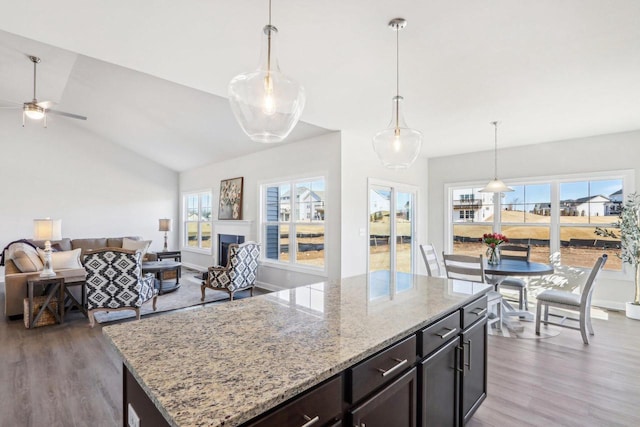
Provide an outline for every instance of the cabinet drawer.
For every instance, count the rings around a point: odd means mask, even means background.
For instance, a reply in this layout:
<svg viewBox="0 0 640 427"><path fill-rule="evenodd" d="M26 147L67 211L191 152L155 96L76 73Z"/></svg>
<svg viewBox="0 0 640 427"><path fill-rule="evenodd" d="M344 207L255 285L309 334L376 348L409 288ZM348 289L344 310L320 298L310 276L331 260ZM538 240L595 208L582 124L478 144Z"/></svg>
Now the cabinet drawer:
<svg viewBox="0 0 640 427"><path fill-rule="evenodd" d="M347 393L348 400L352 403L356 402L376 389L380 386L392 380L407 369L414 365L416 358L416 336L413 335L408 338L377 354L353 367L348 369L348 376L350 383Z"/></svg>
<svg viewBox="0 0 640 427"><path fill-rule="evenodd" d="M281 408L249 425L251 427L296 426L312 426L317 427L324 426L341 418L342 408L342 376L338 376L315 389L306 393L285 405Z"/></svg>
<svg viewBox="0 0 640 427"><path fill-rule="evenodd" d="M462 319L461 326L463 330L487 314L487 297L486 295L466 305L462 309Z"/></svg>
<svg viewBox="0 0 640 427"><path fill-rule="evenodd" d="M419 332L420 357L425 357L435 350L446 343L457 335L461 330L460 311L457 311L431 325Z"/></svg>

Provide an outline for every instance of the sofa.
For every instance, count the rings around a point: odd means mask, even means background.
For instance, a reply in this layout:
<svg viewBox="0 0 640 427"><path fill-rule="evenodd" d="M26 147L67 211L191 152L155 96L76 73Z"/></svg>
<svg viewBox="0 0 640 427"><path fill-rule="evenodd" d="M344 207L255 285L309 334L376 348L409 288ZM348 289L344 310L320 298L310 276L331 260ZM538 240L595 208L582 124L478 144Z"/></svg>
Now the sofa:
<svg viewBox="0 0 640 427"><path fill-rule="evenodd" d="M7 256L7 251L5 251L5 316L12 318L17 317L23 314L23 301L27 296L27 277L38 273L36 272L21 272L15 262ZM80 261L82 261L87 251L109 247L122 248L124 237L117 238L95 238L73 239L66 238L50 242L54 251L72 251L80 248ZM54 261L54 268L56 272L64 277L66 283L84 282L86 273L84 268L56 268ZM143 261L155 261L157 258L155 254L147 252ZM45 241L28 240L39 248L44 249ZM78 286L71 289L79 301L81 289L74 289ZM140 236L126 237L132 240L141 241Z"/></svg>

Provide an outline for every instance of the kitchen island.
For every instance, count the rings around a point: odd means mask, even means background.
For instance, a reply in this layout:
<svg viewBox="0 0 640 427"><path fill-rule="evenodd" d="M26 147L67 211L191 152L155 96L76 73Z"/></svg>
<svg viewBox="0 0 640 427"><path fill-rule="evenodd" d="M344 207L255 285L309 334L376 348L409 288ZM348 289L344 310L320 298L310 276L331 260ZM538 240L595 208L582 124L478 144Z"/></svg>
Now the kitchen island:
<svg viewBox="0 0 640 427"><path fill-rule="evenodd" d="M104 327L104 333L122 356L124 364L124 426L131 408L135 411L141 426L151 426L150 417L159 416L170 426L234 426L259 419L262 414L270 414L297 397L324 384L336 384L341 409L370 398L372 393L360 387L358 367L383 356L389 351L409 351L410 356L378 369L382 384L392 371L416 376L416 362L422 357L420 348L433 346L425 331L442 339L441 349L447 340L456 339L452 355L462 368L451 368L457 379L459 371L471 370L471 344L469 339L467 363L464 336L456 336L471 324L486 325L486 301L483 295L491 289L489 285L398 273L379 272L375 274L342 279L340 283L325 282L207 307L154 317L151 319ZM139 397L130 398L139 391L158 414L146 415L140 408ZM473 404L475 410L486 394L486 361L484 366L482 394ZM419 417L424 405L412 403L411 410ZM486 355L486 347L476 339L474 349ZM330 425L340 425L343 414L335 414ZM326 420L315 424L313 414L309 414L309 425L328 425ZM415 390L417 381L411 379L410 389ZM480 335L486 340L486 326ZM476 373L482 369L475 363ZM425 376L429 370L421 368Z"/></svg>

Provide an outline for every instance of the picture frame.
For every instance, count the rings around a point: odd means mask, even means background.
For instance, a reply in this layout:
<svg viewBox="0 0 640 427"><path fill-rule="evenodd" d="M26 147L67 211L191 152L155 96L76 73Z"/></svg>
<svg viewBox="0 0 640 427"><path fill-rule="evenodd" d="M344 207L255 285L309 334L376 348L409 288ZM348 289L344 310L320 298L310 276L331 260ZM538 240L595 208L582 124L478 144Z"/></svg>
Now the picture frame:
<svg viewBox="0 0 640 427"><path fill-rule="evenodd" d="M242 209L243 177L238 177L229 179L221 180L220 187L219 207L218 216L218 220L242 220Z"/></svg>

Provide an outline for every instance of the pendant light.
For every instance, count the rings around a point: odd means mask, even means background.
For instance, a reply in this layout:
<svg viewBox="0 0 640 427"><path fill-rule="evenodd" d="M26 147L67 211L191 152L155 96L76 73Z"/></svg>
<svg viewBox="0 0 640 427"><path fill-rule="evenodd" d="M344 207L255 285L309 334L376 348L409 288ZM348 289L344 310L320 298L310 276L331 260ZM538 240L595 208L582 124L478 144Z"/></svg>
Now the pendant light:
<svg viewBox="0 0 640 427"><path fill-rule="evenodd" d="M271 24L271 0L269 0L269 23L263 29L263 46L258 68L254 71L237 75L229 82L228 93L232 110L238 122L243 130L253 141L266 143L281 142L286 138L296 125L304 108L305 100L305 90L299 83L280 72L274 45L275 39L278 32L277 28Z"/></svg>
<svg viewBox="0 0 640 427"><path fill-rule="evenodd" d="M392 99L392 115L390 123L388 127L378 132L373 138L373 145L374 149L384 166L393 169L405 169L410 167L419 155L422 143L422 133L417 130L409 128L405 123L403 115L404 110L403 101L403 97L399 93L399 31L406 27L407 21L402 18L395 18L390 21L388 25L392 30L396 31L396 95Z"/></svg>
<svg viewBox="0 0 640 427"><path fill-rule="evenodd" d="M497 120L490 123L494 126L495 131L494 134L494 179L487 184L483 189L479 190L481 192L491 193L495 193L510 192L514 190L506 185L503 181L498 179L497 166L498 162L497 151L497 144L498 124Z"/></svg>

